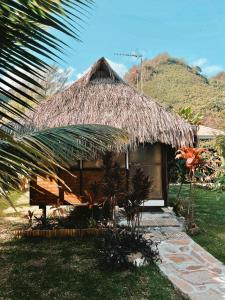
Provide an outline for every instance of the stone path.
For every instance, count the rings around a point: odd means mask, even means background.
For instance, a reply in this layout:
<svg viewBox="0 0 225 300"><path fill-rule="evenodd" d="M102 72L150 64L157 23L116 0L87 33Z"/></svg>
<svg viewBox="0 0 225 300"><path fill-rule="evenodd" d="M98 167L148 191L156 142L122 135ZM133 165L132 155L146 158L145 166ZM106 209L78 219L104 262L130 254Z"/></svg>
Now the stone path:
<svg viewBox="0 0 225 300"><path fill-rule="evenodd" d="M159 264L159 268L164 274L173 284L187 299L196 300L225 300L225 266L191 239L186 233L182 232L178 233L166 233L162 234L150 233L146 234L146 237L150 237L157 241L161 241L158 246L161 259L162 260Z"/></svg>
<svg viewBox="0 0 225 300"><path fill-rule="evenodd" d="M170 232L180 232L185 230L184 223L183 224L184 219L182 218L177 218L172 209L168 208L162 208L161 211L151 212L143 212L142 215L140 222L140 230L144 233L149 232L149 233L153 232L157 233ZM118 225L122 225L126 227L127 223L123 213L117 213L117 221Z"/></svg>
<svg viewBox="0 0 225 300"><path fill-rule="evenodd" d="M185 298L193 300L225 300L225 267L220 261L215 258L204 249L192 240L185 232L185 226L181 219L177 218L169 208L163 208L163 212L159 213L144 213L141 222L141 228L144 233L145 231L145 237L159 242L158 248L161 260L158 264L159 268L163 273L181 293Z"/></svg>

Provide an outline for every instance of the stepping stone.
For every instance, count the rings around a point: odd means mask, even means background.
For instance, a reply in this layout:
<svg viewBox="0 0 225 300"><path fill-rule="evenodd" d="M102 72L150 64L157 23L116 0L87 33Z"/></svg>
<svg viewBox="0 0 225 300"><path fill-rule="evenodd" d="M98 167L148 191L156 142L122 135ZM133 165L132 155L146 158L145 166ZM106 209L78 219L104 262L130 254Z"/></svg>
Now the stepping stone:
<svg viewBox="0 0 225 300"><path fill-rule="evenodd" d="M181 232L182 233L162 235L158 233L156 238L162 242L158 245L161 261L158 265L163 274L171 281L175 288L179 290L187 299L196 300L225 300L225 266L195 242L185 233ZM154 239L154 233L148 233L144 237Z"/></svg>

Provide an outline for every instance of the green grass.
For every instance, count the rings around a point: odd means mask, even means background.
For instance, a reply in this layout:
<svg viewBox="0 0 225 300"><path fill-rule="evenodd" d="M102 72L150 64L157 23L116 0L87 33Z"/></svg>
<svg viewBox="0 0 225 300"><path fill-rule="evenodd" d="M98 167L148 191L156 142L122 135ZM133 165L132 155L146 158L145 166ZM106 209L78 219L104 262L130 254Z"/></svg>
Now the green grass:
<svg viewBox="0 0 225 300"><path fill-rule="evenodd" d="M225 193L218 192L195 187L192 190L192 195L195 205L195 221L200 228L201 232L197 235L193 236L193 239L213 255L225 264L225 205ZM174 202L178 190L178 186L170 186L170 200ZM189 186L183 186L181 193L182 198L188 197L189 193Z"/></svg>
<svg viewBox="0 0 225 300"><path fill-rule="evenodd" d="M132 299L171 300L182 300L181 296L177 294L168 280L163 277L156 265L152 265L132 271L115 271L109 270L99 265L97 257L97 248L95 239L85 239L81 240L77 239L12 239L8 241L1 239L1 225L0 227L0 299L30 299L74 299L96 299L113 300ZM4 216L3 210L8 207L0 201L0 216ZM21 194L12 194L13 203L16 203ZM5 222L5 227L10 225Z"/></svg>
<svg viewBox="0 0 225 300"><path fill-rule="evenodd" d="M0 248L0 299L96 299L138 299L167 300L171 299L176 300L183 299L174 290L171 285L161 274L155 265L150 266L138 269L134 271L125 271L121 272L108 270L99 265L97 259L96 242L92 239L79 240L75 239L28 239L16 240L14 239L10 241L2 241ZM192 195L195 205L195 219L202 232L192 238L201 245L225 264L225 194L199 188L193 188ZM170 186L170 200L174 202L178 190L178 186ZM184 198L189 196L189 186L184 186L181 193L182 197ZM0 202L0 216L3 216L3 209L7 208L7 205ZM13 194L12 197L14 204L21 194Z"/></svg>
<svg viewBox="0 0 225 300"><path fill-rule="evenodd" d="M95 241L92 239L81 240L69 239L33 240L15 240L4 243L1 250L0 259L0 299L97 299L153 299L158 300L181 299L172 288L170 283L161 275L158 269L155 265L141 268L134 271L113 271L104 269L98 265Z"/></svg>

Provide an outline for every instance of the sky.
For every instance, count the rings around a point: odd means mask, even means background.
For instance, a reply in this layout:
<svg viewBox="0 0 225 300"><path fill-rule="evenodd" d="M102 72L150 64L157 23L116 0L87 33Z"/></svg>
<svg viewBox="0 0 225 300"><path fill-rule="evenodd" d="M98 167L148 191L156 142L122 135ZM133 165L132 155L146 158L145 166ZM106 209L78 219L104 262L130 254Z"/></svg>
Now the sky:
<svg viewBox="0 0 225 300"><path fill-rule="evenodd" d="M204 75L213 76L225 68L225 0L123 0L95 0L95 4L86 19L80 34L83 43L78 43L70 38L63 36L63 40L73 49L66 49L65 62L62 67L72 67L73 71L72 80L79 78L97 59L103 56L107 58L117 72L122 76L128 69L132 65L137 61L133 58L121 56L116 56L115 53L141 53L145 59L150 59L160 53L168 53L172 56L184 59L189 65L197 65L201 67ZM61 33L56 35L62 37Z"/></svg>

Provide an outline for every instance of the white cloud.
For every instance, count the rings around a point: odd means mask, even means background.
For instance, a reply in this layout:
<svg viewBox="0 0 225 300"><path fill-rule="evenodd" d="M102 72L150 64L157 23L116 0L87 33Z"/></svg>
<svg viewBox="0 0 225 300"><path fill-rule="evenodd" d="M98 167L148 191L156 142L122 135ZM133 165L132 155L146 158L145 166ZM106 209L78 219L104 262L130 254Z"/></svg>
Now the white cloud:
<svg viewBox="0 0 225 300"><path fill-rule="evenodd" d="M202 73L208 76L212 76L217 74L218 73L223 70L223 67L219 65L211 65L209 64L207 59L205 58L200 58L198 59L191 64L194 66L198 66L202 69Z"/></svg>
<svg viewBox="0 0 225 300"><path fill-rule="evenodd" d="M123 77L128 71L127 67L123 64L111 61L112 60L106 59L107 61L115 72L122 78L123 78Z"/></svg>
<svg viewBox="0 0 225 300"><path fill-rule="evenodd" d="M209 76L211 76L215 75L223 70L223 67L218 65L210 65L212 66L207 66L202 69L203 73L204 73Z"/></svg>
<svg viewBox="0 0 225 300"><path fill-rule="evenodd" d="M194 61L192 65L194 66L198 66L201 67L207 63L207 59L205 58L201 58L197 59L196 61Z"/></svg>
<svg viewBox="0 0 225 300"><path fill-rule="evenodd" d="M77 79L79 79L83 76L89 71L91 67L90 67L83 72L76 74Z"/></svg>
<svg viewBox="0 0 225 300"><path fill-rule="evenodd" d="M3 80L9 84L15 87L19 87L20 85L21 84L17 82L19 82L23 83L29 86L33 86L30 83L18 76L13 73L9 72L7 72L8 75L12 77L13 78L6 77L8 76L3 76L2 79ZM65 69L61 68L58 68L57 71L58 75L61 75L66 72L69 80L74 72L74 69L71 67L69 67ZM17 70L26 75L27 75L32 78L37 79L38 83L40 81L33 75L25 71L19 67L16 67ZM1 87L6 90L10 90L10 88L9 86L2 83L0 83L0 87ZM29 65L29 66L31 69L35 69L33 66ZM40 74L44 75L46 73L42 72ZM68 85L67 83L66 85ZM14 79L16 80L13 80Z"/></svg>

